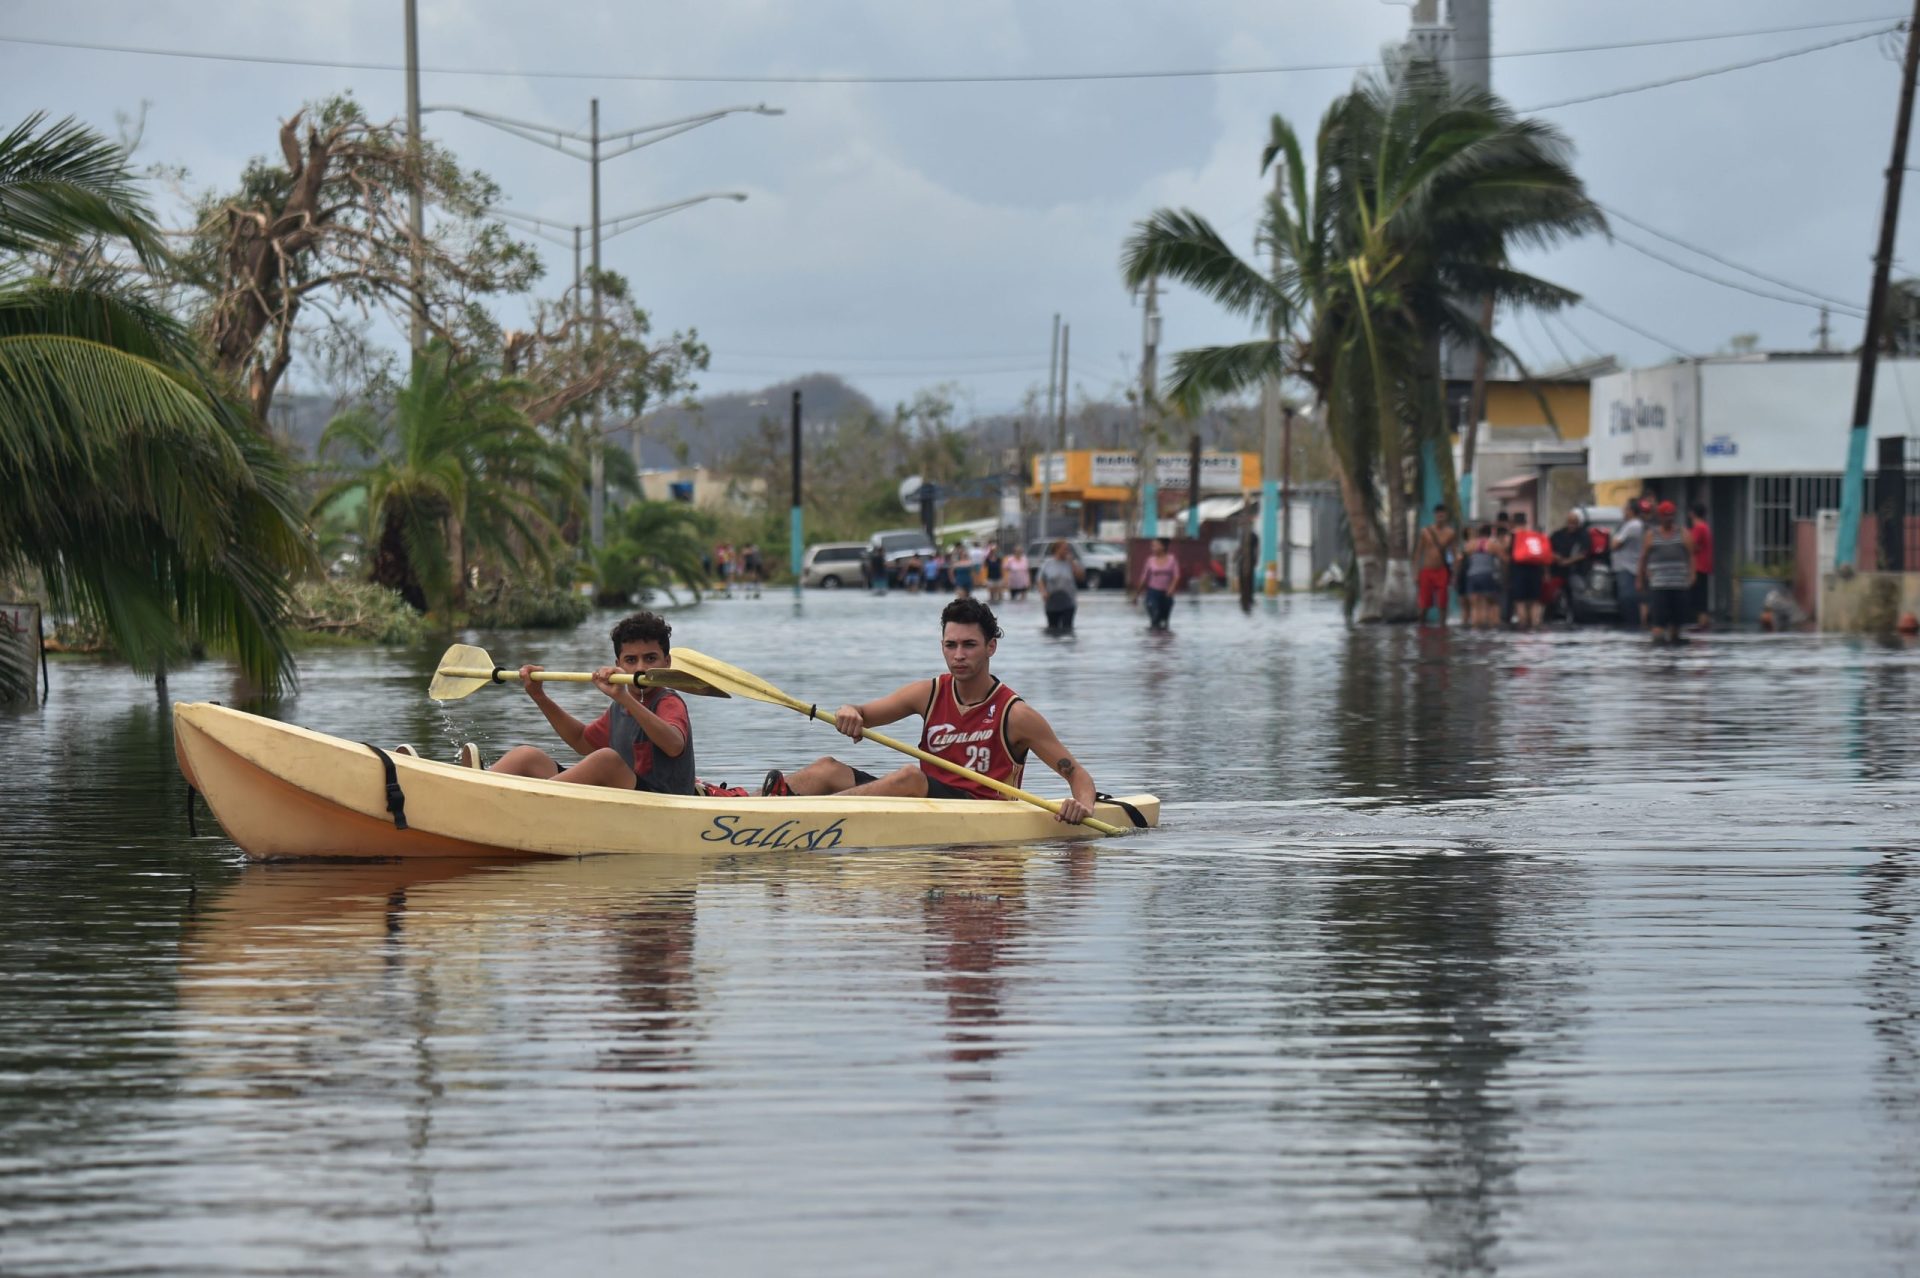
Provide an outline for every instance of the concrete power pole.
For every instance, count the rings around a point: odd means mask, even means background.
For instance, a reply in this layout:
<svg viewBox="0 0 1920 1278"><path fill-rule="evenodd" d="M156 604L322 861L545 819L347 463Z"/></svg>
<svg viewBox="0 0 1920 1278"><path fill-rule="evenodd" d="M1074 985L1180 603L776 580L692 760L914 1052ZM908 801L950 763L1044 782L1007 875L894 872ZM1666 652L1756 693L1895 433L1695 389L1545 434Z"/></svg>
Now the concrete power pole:
<svg viewBox="0 0 1920 1278"><path fill-rule="evenodd" d="M1141 536L1150 538L1158 535L1158 505L1157 482L1158 443L1157 356L1161 327L1161 318L1158 305L1157 275L1148 280L1143 317L1143 344L1141 374L1141 391L1142 431L1137 457Z"/></svg>
<svg viewBox="0 0 1920 1278"><path fill-rule="evenodd" d="M407 137L412 172L410 186L409 226L412 243L410 247L410 351L417 357L427 343L423 290L423 267L421 249L424 236L424 221L422 204L420 99L417 21L417 0L405 0L404 16L405 34Z"/></svg>
<svg viewBox="0 0 1920 1278"><path fill-rule="evenodd" d="M1864 464L1879 351L1884 326L1887 290L1894 249L1916 83L1916 73L1920 68L1920 0L1915 0L1914 12L1905 27L1906 49L1891 160L1887 169L1883 211L1862 346L1842 497L1842 505L1835 562L1837 570L1850 571L1855 562L1858 527L1863 505Z"/></svg>
<svg viewBox="0 0 1920 1278"><path fill-rule="evenodd" d="M601 285L602 246L599 122L599 102L595 97L590 103L590 142L589 146L590 186L592 337L597 350L601 335L602 315ZM604 422L602 394L594 396L590 445L590 545L596 549L603 544L605 505L605 459L602 451Z"/></svg>
<svg viewBox="0 0 1920 1278"><path fill-rule="evenodd" d="M1051 500L1052 451L1049 444L1050 433L1048 426L1055 416L1055 401L1059 371L1061 321L1059 314L1054 314L1050 350L1050 360L1047 404L1040 431L1041 495L1038 535L1044 541L1049 535L1048 528Z"/></svg>

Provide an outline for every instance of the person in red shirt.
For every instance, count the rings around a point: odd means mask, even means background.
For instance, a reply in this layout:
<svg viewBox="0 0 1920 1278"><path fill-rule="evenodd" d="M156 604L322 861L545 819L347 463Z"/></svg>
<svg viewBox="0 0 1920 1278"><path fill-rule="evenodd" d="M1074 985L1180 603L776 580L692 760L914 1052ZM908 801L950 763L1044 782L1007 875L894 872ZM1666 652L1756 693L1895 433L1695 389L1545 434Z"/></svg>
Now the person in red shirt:
<svg viewBox="0 0 1920 1278"><path fill-rule="evenodd" d="M861 705L842 705L835 714L835 727L857 741L865 732L916 714L924 719L920 748L1017 788L1028 753L1034 754L1066 780L1072 792L1056 812L1056 820L1076 825L1093 811L1096 787L1089 773L1067 752L1043 717L989 671L1001 632L991 608L975 598L960 598L948 604L941 614L942 650L948 673L909 683L889 695ZM878 777L826 755L790 775L772 769L762 784L762 796L842 794L951 799L1003 799L996 790L931 763L914 763Z"/></svg>
<svg viewBox="0 0 1920 1278"><path fill-rule="evenodd" d="M616 664L595 670L592 684L613 703L601 717L585 725L557 705L541 684L528 677L544 667L524 664L518 673L528 694L563 741L583 758L565 770L545 751L530 745L518 746L504 754L489 770L507 774L617 788L690 795L695 793L695 763L688 709L679 694L667 689L615 685L608 680L616 673L634 674L670 666L671 626L656 614L644 610L622 620L611 632Z"/></svg>
<svg viewBox="0 0 1920 1278"><path fill-rule="evenodd" d="M1690 506L1689 535L1696 575L1693 587L1692 609L1696 615L1695 631L1707 631L1710 627L1710 576L1713 567L1714 545L1712 532L1707 520L1707 505L1703 502L1695 502Z"/></svg>

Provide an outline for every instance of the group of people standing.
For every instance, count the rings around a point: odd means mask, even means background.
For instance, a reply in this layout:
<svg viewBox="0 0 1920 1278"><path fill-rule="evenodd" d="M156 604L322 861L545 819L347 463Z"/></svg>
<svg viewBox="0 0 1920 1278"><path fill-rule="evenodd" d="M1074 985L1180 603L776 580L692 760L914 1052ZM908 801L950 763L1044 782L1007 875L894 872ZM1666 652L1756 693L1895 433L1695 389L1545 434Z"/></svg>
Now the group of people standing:
<svg viewBox="0 0 1920 1278"><path fill-rule="evenodd" d="M957 598L971 598L976 587L986 589L989 604L999 604L1006 596L1016 601L1024 599L1032 585L1032 567L1024 551L1016 545L1010 552L1003 552L997 540L990 540L982 547L974 546L963 540L955 540L944 554L938 551L926 556L914 554L901 567L902 586L910 592L928 591L951 587ZM876 571L886 571L883 564Z"/></svg>
<svg viewBox="0 0 1920 1278"><path fill-rule="evenodd" d="M1709 628L1709 583L1713 565L1713 539L1704 503L1695 503L1683 528L1674 501L1635 497L1622 508L1622 522L1612 530L1587 524L1578 510L1570 511L1564 526L1550 535L1530 526L1526 512L1506 512L1461 533L1444 503L1434 508L1434 521L1420 532L1417 549L1417 600L1423 624L1432 608L1443 626L1447 623L1450 590L1460 591L1466 625L1480 629L1507 625L1529 630L1542 624L1547 609L1571 588L1575 576L1591 588L1598 566L1611 578L1618 624L1631 629L1650 627L1656 643L1684 643L1683 630Z"/></svg>
<svg viewBox="0 0 1920 1278"><path fill-rule="evenodd" d="M757 595L766 580L765 565L757 543L746 543L736 548L732 543L720 543L714 550L707 566L710 577L716 580L721 594L730 595L736 582L750 594Z"/></svg>

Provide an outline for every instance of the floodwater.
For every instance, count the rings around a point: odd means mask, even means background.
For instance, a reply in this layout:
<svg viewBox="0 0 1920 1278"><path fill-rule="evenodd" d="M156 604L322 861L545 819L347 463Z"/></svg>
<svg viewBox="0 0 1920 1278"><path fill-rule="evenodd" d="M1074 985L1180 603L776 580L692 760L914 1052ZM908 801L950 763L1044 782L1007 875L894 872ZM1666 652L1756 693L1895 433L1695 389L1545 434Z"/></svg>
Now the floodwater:
<svg viewBox="0 0 1920 1278"><path fill-rule="evenodd" d="M1899 1274L1920 1271L1919 652L1830 639L1717 635L1670 654L1620 634L1474 635L1347 627L1325 601L1180 603L1165 637L1114 598L1089 599L1073 641L1043 639L1036 607L1013 608L995 669L1043 711L1104 788L1165 796L1164 828L1138 840L1027 849L561 860L505 865L247 865L207 824L192 838L154 689L109 666L58 664L48 707L0 721L0 1273L393 1274ZM868 697L937 668L937 599L845 593L714 601L674 616L679 638L823 703ZM441 710L423 697L436 652L346 650L308 656L301 692L271 712L354 740L409 741L442 758L470 737L491 755L546 728L517 689L491 689ZM870 766L892 758L763 704L694 702L701 772L739 783L842 745ZM568 636L472 635L504 663L588 667L605 651L606 616ZM174 675L175 697L231 699L229 674L213 663Z"/></svg>

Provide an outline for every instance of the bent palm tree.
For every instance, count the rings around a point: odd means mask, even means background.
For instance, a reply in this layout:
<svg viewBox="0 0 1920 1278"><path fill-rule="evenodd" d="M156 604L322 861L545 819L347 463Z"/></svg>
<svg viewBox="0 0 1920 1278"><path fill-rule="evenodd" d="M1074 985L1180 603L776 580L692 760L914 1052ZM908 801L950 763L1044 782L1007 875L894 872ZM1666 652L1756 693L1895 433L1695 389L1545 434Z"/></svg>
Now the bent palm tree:
<svg viewBox="0 0 1920 1278"><path fill-rule="evenodd" d="M1331 106L1320 124L1311 179L1298 137L1284 118L1273 117L1261 167L1282 163L1281 182L1263 209L1258 243L1274 255L1271 275L1238 257L1205 219L1189 211L1160 210L1138 225L1123 249L1123 274L1135 286L1156 273L1180 280L1269 330L1267 339L1177 353L1167 395L1188 412L1212 397L1240 392L1269 377L1298 377L1323 405L1359 566L1363 620L1412 617L1410 464L1423 440L1445 453L1446 432L1439 346L1446 339L1513 357L1480 323L1466 297L1552 309L1578 299L1573 293L1510 266L1510 246L1549 244L1605 225L1569 164L1570 145L1553 127L1519 118L1500 100L1481 90L1452 87L1432 63L1415 60L1366 77Z"/></svg>
<svg viewBox="0 0 1920 1278"><path fill-rule="evenodd" d="M71 120L48 126L36 114L0 139L0 492L0 574L38 571L52 607L99 621L114 646L141 671L162 671L194 642L229 648L249 678L268 691L292 680L292 664L283 637L288 581L310 562L283 459L254 432L214 378L188 332L144 293L94 261L86 250L98 239L122 244L148 267L165 258L120 149ZM56 282L43 270L59 264L63 278Z"/></svg>
<svg viewBox="0 0 1920 1278"><path fill-rule="evenodd" d="M397 589L418 611L440 610L461 599L469 545L517 569L524 553L546 567L555 533L546 513L548 503L572 501L578 478L563 448L543 437L515 404L523 388L474 365L457 362L445 346L435 345L414 359L409 383L396 394L390 412L360 407L336 417L321 435L320 452L342 445L357 459L312 502L316 512L356 490L364 496L365 545L372 558L370 580Z"/></svg>

